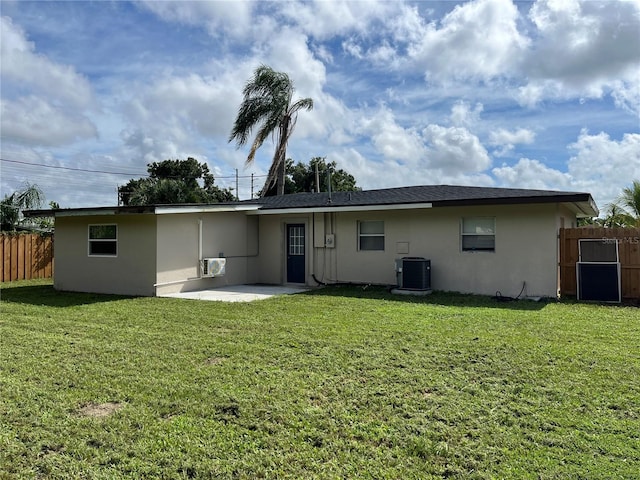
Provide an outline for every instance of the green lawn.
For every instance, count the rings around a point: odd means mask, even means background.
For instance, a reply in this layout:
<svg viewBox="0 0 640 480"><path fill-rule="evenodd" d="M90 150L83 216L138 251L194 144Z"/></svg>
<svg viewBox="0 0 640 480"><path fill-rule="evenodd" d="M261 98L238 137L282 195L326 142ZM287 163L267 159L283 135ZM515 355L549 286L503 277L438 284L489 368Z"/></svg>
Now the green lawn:
<svg viewBox="0 0 640 480"><path fill-rule="evenodd" d="M640 309L631 307L522 302L498 303L489 298L438 293L422 298L395 297L377 288L339 287L245 304L156 298L132 298L55 292L46 281L2 284L0 314L0 478L219 478L223 479L344 478L398 479L457 478L638 478L640 467Z"/></svg>

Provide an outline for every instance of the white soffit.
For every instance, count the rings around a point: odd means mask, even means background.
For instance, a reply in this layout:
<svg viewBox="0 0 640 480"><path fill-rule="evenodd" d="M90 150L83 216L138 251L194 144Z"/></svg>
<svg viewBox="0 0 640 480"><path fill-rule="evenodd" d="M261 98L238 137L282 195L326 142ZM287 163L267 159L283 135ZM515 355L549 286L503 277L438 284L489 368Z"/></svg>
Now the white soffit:
<svg viewBox="0 0 640 480"><path fill-rule="evenodd" d="M580 202L564 203L568 208L575 213L578 218L588 218L597 217L600 213L595 203L591 200L588 202Z"/></svg>
<svg viewBox="0 0 640 480"><path fill-rule="evenodd" d="M244 205L240 206L218 205L203 205L201 206L176 206L156 207L155 213L159 215L166 214L175 214L198 213L236 212L250 212L259 209L258 205Z"/></svg>

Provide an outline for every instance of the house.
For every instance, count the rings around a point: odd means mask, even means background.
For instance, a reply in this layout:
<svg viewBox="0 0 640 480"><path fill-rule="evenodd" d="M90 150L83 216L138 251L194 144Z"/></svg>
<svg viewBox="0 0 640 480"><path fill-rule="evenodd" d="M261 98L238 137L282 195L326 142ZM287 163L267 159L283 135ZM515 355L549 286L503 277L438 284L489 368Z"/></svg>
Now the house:
<svg viewBox="0 0 640 480"><path fill-rule="evenodd" d="M348 192L295 194L220 204L194 204L81 208L28 212L33 216L47 213L55 215L55 288L61 290L150 296L240 284L307 284L348 282L387 285L396 285L396 258L423 257L431 261L431 284L434 289L470 293L515 295L526 285L525 295L557 297L558 291L558 230L562 227L575 227L577 218L599 215L590 193L437 185ZM217 258L207 266L220 269L219 276L205 276L202 259Z"/></svg>

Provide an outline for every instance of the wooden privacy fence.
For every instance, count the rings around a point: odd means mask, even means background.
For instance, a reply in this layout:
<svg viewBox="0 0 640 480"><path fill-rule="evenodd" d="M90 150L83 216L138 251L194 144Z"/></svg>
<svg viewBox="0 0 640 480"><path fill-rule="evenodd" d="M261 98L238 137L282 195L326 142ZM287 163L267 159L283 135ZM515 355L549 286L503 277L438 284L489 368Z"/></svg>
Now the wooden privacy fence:
<svg viewBox="0 0 640 480"><path fill-rule="evenodd" d="M40 278L51 278L53 274L53 237L49 235L45 236L37 234L0 234L0 256L3 260L1 267L0 278L2 282Z"/></svg>
<svg viewBox="0 0 640 480"><path fill-rule="evenodd" d="M621 270L620 275L622 297L628 299L640 299L640 228L621 228L583 227L582 228L560 229L559 239L560 261L560 295L577 296L576 265L579 259L578 240L583 239L599 239L606 243L617 240L618 244L619 258Z"/></svg>

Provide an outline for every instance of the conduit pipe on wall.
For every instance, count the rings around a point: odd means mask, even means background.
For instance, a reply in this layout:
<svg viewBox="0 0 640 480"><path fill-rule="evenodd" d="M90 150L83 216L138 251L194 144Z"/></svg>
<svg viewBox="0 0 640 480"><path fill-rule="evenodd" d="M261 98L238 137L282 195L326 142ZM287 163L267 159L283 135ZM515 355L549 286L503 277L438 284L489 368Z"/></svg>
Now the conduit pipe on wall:
<svg viewBox="0 0 640 480"><path fill-rule="evenodd" d="M202 219L198 219L198 258L199 262L202 262L203 258L202 253L202 243L203 227L203 223Z"/></svg>
<svg viewBox="0 0 640 480"><path fill-rule="evenodd" d="M203 278L201 277L191 277L193 278L188 278L180 280L171 281L158 283L154 283L153 285L154 287L158 287L172 285L195 281L200 280Z"/></svg>
<svg viewBox="0 0 640 480"><path fill-rule="evenodd" d="M203 263L203 255L202 251L203 247L202 248L203 242L203 222L201 218L198 221L198 256L197 277L202 279Z"/></svg>

